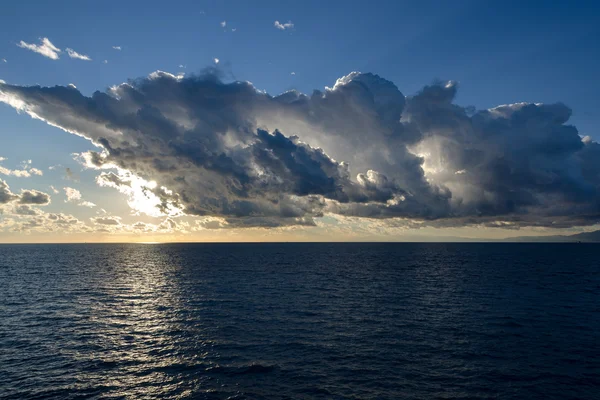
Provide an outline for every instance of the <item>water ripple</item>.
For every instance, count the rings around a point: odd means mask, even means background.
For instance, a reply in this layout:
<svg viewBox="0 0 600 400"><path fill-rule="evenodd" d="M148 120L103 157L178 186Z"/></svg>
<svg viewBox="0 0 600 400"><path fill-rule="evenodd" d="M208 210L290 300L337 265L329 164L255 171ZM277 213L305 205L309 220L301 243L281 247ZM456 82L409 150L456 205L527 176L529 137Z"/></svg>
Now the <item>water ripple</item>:
<svg viewBox="0 0 600 400"><path fill-rule="evenodd" d="M600 391L600 291L599 248L584 244L296 244L170 245L0 245L0 399L436 399L595 399Z"/></svg>

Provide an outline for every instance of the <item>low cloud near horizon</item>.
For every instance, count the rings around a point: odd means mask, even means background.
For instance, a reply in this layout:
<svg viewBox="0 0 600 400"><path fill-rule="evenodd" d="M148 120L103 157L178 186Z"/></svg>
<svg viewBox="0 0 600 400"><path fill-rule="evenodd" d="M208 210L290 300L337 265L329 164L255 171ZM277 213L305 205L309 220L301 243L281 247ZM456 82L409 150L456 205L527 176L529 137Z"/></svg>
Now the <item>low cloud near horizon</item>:
<svg viewBox="0 0 600 400"><path fill-rule="evenodd" d="M98 170L97 185L111 187L128 196L135 212L174 218L182 215L217 218L219 227L274 227L315 224L315 219L327 214L372 219L416 226L451 227L473 225L512 228L531 226L566 228L600 223L600 145L587 137L582 138L575 127L568 124L572 111L564 104L515 103L477 111L453 103L459 88L455 82L434 82L412 96L405 96L393 83L374 74L354 72L337 80L332 87L306 95L292 90L275 97L259 90L248 82L224 82L217 73L182 77L160 71L87 97L71 86L46 87L0 84L0 100L29 115L92 141L100 150L83 154L78 158L89 168ZM0 185L0 201L19 201L6 186ZM95 222L107 224L107 218Z"/></svg>

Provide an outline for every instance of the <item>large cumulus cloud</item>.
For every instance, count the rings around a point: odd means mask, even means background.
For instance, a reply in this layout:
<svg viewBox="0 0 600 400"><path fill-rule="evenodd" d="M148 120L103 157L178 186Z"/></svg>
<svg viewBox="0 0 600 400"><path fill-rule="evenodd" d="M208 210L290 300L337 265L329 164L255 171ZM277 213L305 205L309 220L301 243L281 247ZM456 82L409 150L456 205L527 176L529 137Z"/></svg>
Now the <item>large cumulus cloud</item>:
<svg viewBox="0 0 600 400"><path fill-rule="evenodd" d="M115 187L130 197L130 206L148 214L176 216L183 214L224 218L228 226L275 226L314 223L313 218L328 213L371 218L404 218L441 226L466 224L560 226L586 225L600 222L600 145L580 137L575 127L567 124L572 110L562 104L513 104L475 112L454 103L457 87L454 82L437 82L406 98L393 83L372 74L353 73L338 80L333 87L307 95L292 91L272 97L247 82L223 82L215 72L184 78L158 72L86 97L72 87L23 87L0 83L0 100L64 130L90 139L101 150L82 155L88 167L106 170L97 177L100 185Z"/></svg>

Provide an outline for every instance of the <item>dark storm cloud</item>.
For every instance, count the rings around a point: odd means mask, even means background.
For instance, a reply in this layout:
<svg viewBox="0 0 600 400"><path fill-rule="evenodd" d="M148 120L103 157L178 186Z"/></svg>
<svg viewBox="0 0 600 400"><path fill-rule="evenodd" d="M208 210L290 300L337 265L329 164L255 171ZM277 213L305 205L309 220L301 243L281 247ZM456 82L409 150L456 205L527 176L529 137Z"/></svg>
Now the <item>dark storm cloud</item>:
<svg viewBox="0 0 600 400"><path fill-rule="evenodd" d="M47 194L39 191L33 190L23 190L19 197L18 203L26 205L30 204L31 205L46 205L50 203L50 196Z"/></svg>
<svg viewBox="0 0 600 400"><path fill-rule="evenodd" d="M5 204L6 204L15 200L18 199L18 196L11 192L11 191L8 185L4 180L0 179L0 205Z"/></svg>
<svg viewBox="0 0 600 400"><path fill-rule="evenodd" d="M403 95L393 83L372 74L353 73L338 80L333 87L307 95L292 91L274 97L260 91L247 82L225 83L214 71L186 79L161 72L85 97L73 87L24 87L0 84L0 100L72 133L86 137L103 150L83 155L89 167L116 170L100 174L97 183L131 194L137 190L154 199L161 212L180 208L185 214L224 217L230 226L256 226L311 225L323 212L371 218L409 218L437 226L451 226L480 223L495 227L501 220L513 226L567 226L592 224L600 221L600 152L598 143L580 137L575 127L567 124L572 111L565 104L514 104L478 111L453 104L458 88L454 82L436 82L410 98ZM137 188L130 173L152 183Z"/></svg>
<svg viewBox="0 0 600 400"><path fill-rule="evenodd" d="M15 202L22 205L46 205L50 203L50 197L48 194L34 190L22 190L20 195L12 193L7 183L0 179L0 205ZM17 211L21 210L23 211L30 208L26 207L17 207Z"/></svg>

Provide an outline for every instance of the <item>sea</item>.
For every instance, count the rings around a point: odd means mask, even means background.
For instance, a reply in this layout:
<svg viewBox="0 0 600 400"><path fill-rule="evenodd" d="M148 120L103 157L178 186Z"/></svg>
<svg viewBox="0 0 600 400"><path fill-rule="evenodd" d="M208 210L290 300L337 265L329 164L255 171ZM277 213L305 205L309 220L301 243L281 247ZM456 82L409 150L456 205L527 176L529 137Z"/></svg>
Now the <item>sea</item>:
<svg viewBox="0 0 600 400"><path fill-rule="evenodd" d="M600 399L600 244L487 243L248 243L244 244L124 244L0 245L0 399L545 399Z"/></svg>

